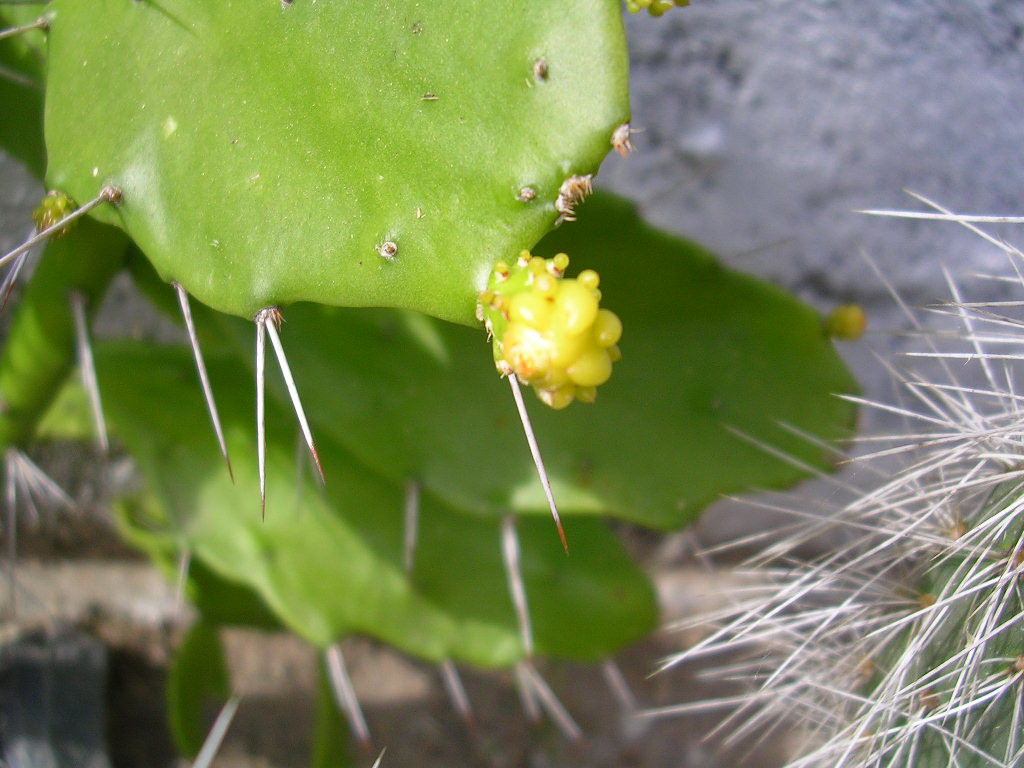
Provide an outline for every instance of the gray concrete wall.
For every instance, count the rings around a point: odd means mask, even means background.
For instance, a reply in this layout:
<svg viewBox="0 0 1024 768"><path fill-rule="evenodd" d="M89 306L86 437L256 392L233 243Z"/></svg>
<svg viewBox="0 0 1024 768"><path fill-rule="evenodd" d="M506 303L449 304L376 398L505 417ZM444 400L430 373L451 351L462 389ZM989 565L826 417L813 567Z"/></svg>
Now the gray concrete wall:
<svg viewBox="0 0 1024 768"><path fill-rule="evenodd" d="M904 345L889 333L907 325L859 254L868 252L911 305L926 305L949 297L940 265L962 276L974 271L1007 271L1003 253L954 224L881 219L853 213L860 208L925 208L902 191L912 189L958 212L1024 215L1024 3L1017 0L891 0L884 2L805 0L696 0L658 20L642 14L628 19L633 65L633 123L644 131L635 138L640 151L624 162L613 156L602 171L599 183L636 199L651 222L692 237L714 249L731 264L781 284L824 311L841 301L855 300L866 305L873 330L867 343L886 354ZM861 347L847 345L846 351L870 396L887 397L891 381ZM1024 246L1024 226L989 229ZM1008 289L989 285L990 296Z"/></svg>

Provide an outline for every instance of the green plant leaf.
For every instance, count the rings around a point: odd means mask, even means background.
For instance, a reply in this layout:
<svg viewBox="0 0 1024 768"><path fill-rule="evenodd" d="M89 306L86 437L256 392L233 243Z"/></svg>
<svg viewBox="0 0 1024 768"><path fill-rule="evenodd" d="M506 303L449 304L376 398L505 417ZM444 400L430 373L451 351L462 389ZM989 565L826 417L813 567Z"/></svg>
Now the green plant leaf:
<svg viewBox="0 0 1024 768"><path fill-rule="evenodd" d="M460 0L459 4L371 1L352 3L196 3L187 1L54 0L46 102L47 182L84 201L108 183L124 189L123 203L96 215L124 227L168 281L177 280L205 304L249 319L261 308L304 300L334 305L406 307L472 325L477 294L493 261L535 243L554 222L560 186L569 175L593 173L609 150L612 132L628 118L626 46L618 0ZM387 241L398 247L389 259L380 254Z"/></svg>
<svg viewBox="0 0 1024 768"><path fill-rule="evenodd" d="M558 229L534 250L547 256L564 249L574 259L570 269L593 268L600 272L604 303L623 319L622 359L592 405L577 404L554 413L530 397L532 419L562 513L611 515L652 527L674 528L693 520L704 506L725 494L755 487L782 487L796 482L808 473L751 443L757 440L814 467L829 468L827 452L781 426L789 424L826 442L844 440L852 428L856 408L835 395L855 391L857 386L823 331L822 320L813 310L772 285L726 268L695 244L669 236L643 224L629 204L607 195L595 195L585 206L579 222ZM371 467L398 483L413 478L457 508L490 517L514 512L549 514L508 388L496 375L484 334L408 313L295 306L286 311L282 337L318 440L329 435ZM234 336L239 354L251 360L253 325L220 318L223 329ZM268 366L268 380L282 399L286 397L275 372Z"/></svg>
<svg viewBox="0 0 1024 768"><path fill-rule="evenodd" d="M171 731L177 750L187 757L193 760L202 747L214 716L231 694L230 676L218 627L200 620L190 629L175 652L169 671L167 683L167 698Z"/></svg>
<svg viewBox="0 0 1024 768"><path fill-rule="evenodd" d="M254 451L254 409L250 376L236 362L208 359L214 387L234 394L221 400L221 415L234 464L235 484L229 479L212 436L189 356L184 350L125 343L97 348L97 362L110 420L147 475L160 503L140 506L131 524L147 533L151 543L163 542L164 560L173 560L175 546L182 546L220 578L254 591L284 625L322 647L352 632L369 633L405 651L436 662L449 658L489 667L509 665L522 658L523 650L505 576L498 523L461 513L429 494L423 495L415 569L407 576L403 568L403 488L354 461L329 438L318 443L321 456L333 469L324 489L298 471L291 415L272 408L268 411L268 515L261 521ZM651 586L601 520L582 521L574 530L576 551L566 559L546 520L534 519L519 521L523 569L538 653L589 660L601 657L650 630L657 618ZM221 620L216 606L207 600L203 613L212 620Z"/></svg>

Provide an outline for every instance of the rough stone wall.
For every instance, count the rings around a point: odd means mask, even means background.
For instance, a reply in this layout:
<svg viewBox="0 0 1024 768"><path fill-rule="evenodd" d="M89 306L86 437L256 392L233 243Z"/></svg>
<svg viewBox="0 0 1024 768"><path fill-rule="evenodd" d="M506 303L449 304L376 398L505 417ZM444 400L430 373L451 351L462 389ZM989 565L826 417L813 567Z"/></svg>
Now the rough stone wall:
<svg viewBox="0 0 1024 768"><path fill-rule="evenodd" d="M828 2L821 0L698 0L657 20L642 14L627 18L633 61L632 106L638 152L626 161L610 158L598 182L636 200L650 221L703 242L736 267L767 277L823 310L850 299L865 304L873 330L867 343L886 354L902 344L886 332L906 328L906 323L860 254L869 253L910 305L928 305L949 297L940 266L945 264L955 273L1007 271L1006 256L955 224L885 219L854 213L863 208L926 209L902 191L909 188L960 213L1023 215L1024 207L1024 3L1007 0L902 0L883 2ZM886 398L890 380L862 348L846 345L849 356L869 395ZM1024 247L1024 226L989 229Z"/></svg>

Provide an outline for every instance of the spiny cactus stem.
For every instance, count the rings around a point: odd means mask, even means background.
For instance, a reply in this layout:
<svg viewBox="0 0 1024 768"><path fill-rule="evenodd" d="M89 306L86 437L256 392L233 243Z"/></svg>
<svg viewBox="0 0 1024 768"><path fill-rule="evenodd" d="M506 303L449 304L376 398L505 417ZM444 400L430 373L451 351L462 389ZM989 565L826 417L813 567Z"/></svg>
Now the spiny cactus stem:
<svg viewBox="0 0 1024 768"><path fill-rule="evenodd" d="M520 546L513 515L507 515L502 520L502 552L512 600L516 615L525 654L530 659L534 652L533 636L525 587L521 571L520 556Z"/></svg>
<svg viewBox="0 0 1024 768"><path fill-rule="evenodd" d="M193 764L193 768L209 768L217 754L236 713L240 701L238 695L233 695L222 708L208 734Z"/></svg>
<svg viewBox="0 0 1024 768"><path fill-rule="evenodd" d="M420 510L420 484L414 480L410 480L406 483L405 492L403 550L404 569L407 573L411 572L414 566L418 535L418 526Z"/></svg>
<svg viewBox="0 0 1024 768"><path fill-rule="evenodd" d="M14 617L16 612L17 583L16 578L17 548L17 509L19 488L24 492L25 502L38 518L38 511L35 506L35 499L39 498L73 511L78 510L75 502L53 479L48 476L20 449L11 447L4 453L3 464L3 498L6 509L4 524L6 528L6 550L9 603L9 616Z"/></svg>
<svg viewBox="0 0 1024 768"><path fill-rule="evenodd" d="M298 394L297 388L278 333L281 321L281 313L275 308L270 308L259 313L257 321L265 327L275 351L283 377L307 446L316 466L321 482L325 482L324 474L307 419Z"/></svg>
<svg viewBox="0 0 1024 768"><path fill-rule="evenodd" d="M10 467L11 476L26 494L26 500L38 516L34 500L38 498L45 501L51 505L57 505L72 513L78 512L79 509L75 502L60 485L51 478L20 449L12 448L9 453Z"/></svg>
<svg viewBox="0 0 1024 768"><path fill-rule="evenodd" d="M50 23L50 17L44 15L32 22L19 26L0 30L0 40L12 37L35 30L48 28Z"/></svg>
<svg viewBox="0 0 1024 768"><path fill-rule="evenodd" d="M22 491L28 508L37 520L40 514L34 503L36 499L44 500L52 505L58 505L72 512L78 511L78 507L70 496L20 449L12 447L5 452L3 461L4 479L3 496L6 512L7 575L9 598L9 615L13 618L16 613L17 582L16 577L17 549L17 508L19 487Z"/></svg>
<svg viewBox="0 0 1024 768"><path fill-rule="evenodd" d="M577 742L582 740L582 731L574 719L530 661L519 662L523 672L523 676L535 693L541 705L547 712L566 739Z"/></svg>
<svg viewBox="0 0 1024 768"><path fill-rule="evenodd" d="M85 297L81 292L75 291L69 297L75 329L77 351L83 386L88 396L95 423L99 448L105 455L109 450L109 444L95 364L88 329L85 306Z"/></svg>
<svg viewBox="0 0 1024 768"><path fill-rule="evenodd" d="M363 749L368 751L371 746L370 732L345 665L340 643L334 643L328 647L325 654L330 682L337 702L348 722L351 730Z"/></svg>
<svg viewBox="0 0 1024 768"><path fill-rule="evenodd" d="M11 260L57 233L63 231L66 226L104 203L116 203L120 201L122 194L119 188L112 186L108 186L103 188L97 196L53 224L34 235L17 247L0 258L0 267L4 266Z"/></svg>
<svg viewBox="0 0 1024 768"><path fill-rule="evenodd" d="M207 407L220 449L226 463L229 475L234 483L233 472L222 427L213 394L203 356L200 347L187 293L185 289L180 283L174 282L173 286L177 293L181 310L192 349L197 370Z"/></svg>
<svg viewBox="0 0 1024 768"><path fill-rule="evenodd" d="M440 669L443 683L446 691L456 711L462 719L467 728L474 729L475 723L470 702L454 662L449 659L442 662Z"/></svg>
<svg viewBox="0 0 1024 768"><path fill-rule="evenodd" d="M523 427L526 439L553 517L565 554L570 555L566 537L555 502L546 470L517 378L513 372L507 376Z"/></svg>

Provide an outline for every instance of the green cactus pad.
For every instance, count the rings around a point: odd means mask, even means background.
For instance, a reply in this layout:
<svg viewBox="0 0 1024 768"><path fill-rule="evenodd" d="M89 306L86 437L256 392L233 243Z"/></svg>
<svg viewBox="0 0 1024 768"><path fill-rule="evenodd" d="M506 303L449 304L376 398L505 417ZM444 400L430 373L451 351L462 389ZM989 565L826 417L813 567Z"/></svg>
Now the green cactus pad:
<svg viewBox="0 0 1024 768"><path fill-rule="evenodd" d="M178 547L188 547L203 591L212 580L217 589L199 601L205 617L218 623L238 618L238 594L255 593L281 623L321 647L354 632L368 633L410 653L435 662L450 658L488 667L508 666L524 656L504 569L499 523L466 515L428 493L423 494L415 566L408 576L403 568L403 488L355 461L326 434L317 441L322 459L332 467L326 487L297 471L291 413L271 406L268 413L268 510L265 522L260 519L255 456L251 378L232 360L208 359L213 387L236 395L222 400L221 415L234 459L234 485L229 478L211 434L190 357L186 350L128 344L97 347L97 364L113 430L139 461L156 495L126 508L125 523L134 539L166 563L174 564ZM538 654L596 660L650 631L656 619L653 591L642 571L632 564L618 541L601 520L586 521L574 528L575 555L567 559L546 520L534 518L519 521L523 569Z"/></svg>
<svg viewBox="0 0 1024 768"><path fill-rule="evenodd" d="M612 515L657 528L674 528L693 520L704 506L730 492L792 484L807 474L791 463L770 455L757 441L809 465L829 468L828 452L783 427L792 425L827 442L849 436L856 408L835 395L857 391L856 384L826 336L820 315L770 284L728 269L694 244L665 235L642 223L629 203L595 193L576 223L559 229L533 249L538 254L570 253L573 267L598 270L605 300L623 320L622 359L594 405L574 404L559 412L531 402L531 415L561 513ZM488 344L481 333L410 313L316 307L302 304L286 310L282 336L308 414L318 435L330 434L371 467L399 482L412 477L457 508L488 516L513 512L550 514L506 383L496 374ZM218 336L233 336L240 357L252 360L253 327L220 315ZM280 376L268 366L267 385L285 402Z"/></svg>
<svg viewBox="0 0 1024 768"><path fill-rule="evenodd" d="M593 173L609 149L613 131L628 118L626 44L617 0L462 0L457 4L406 2L198 3L174 0L157 3L128 0L53 0L46 102L47 183L79 200L91 199L105 183L124 189L122 205L96 215L127 230L166 281L177 281L210 307L250 319L261 308L306 300L330 305L402 307L473 325L476 300L493 262L534 244L553 223L562 183L572 175Z"/></svg>

